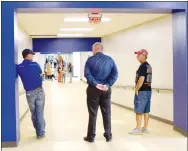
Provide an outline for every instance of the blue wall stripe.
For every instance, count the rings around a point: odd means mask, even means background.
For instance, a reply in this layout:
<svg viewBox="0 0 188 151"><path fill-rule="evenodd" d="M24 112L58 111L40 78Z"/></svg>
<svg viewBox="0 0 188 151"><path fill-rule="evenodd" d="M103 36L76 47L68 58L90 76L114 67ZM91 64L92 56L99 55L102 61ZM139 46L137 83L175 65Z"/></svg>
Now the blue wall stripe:
<svg viewBox="0 0 188 151"><path fill-rule="evenodd" d="M92 51L92 45L96 42L101 42L101 38L34 38L33 41L33 50L37 52L45 53L46 52L55 53L59 52L64 53L81 52L88 51Z"/></svg>

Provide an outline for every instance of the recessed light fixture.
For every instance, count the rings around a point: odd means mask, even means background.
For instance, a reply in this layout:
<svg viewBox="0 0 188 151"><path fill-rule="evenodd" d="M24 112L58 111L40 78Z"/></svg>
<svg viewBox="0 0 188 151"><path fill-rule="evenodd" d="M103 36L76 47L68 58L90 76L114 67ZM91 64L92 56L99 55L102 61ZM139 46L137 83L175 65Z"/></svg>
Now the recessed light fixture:
<svg viewBox="0 0 188 151"><path fill-rule="evenodd" d="M66 17L68 18L64 18L64 22L88 22L90 20L87 18L72 18Z"/></svg>
<svg viewBox="0 0 188 151"><path fill-rule="evenodd" d="M60 31L92 31L94 29L92 28L61 28Z"/></svg>
<svg viewBox="0 0 188 151"><path fill-rule="evenodd" d="M102 23L103 22L108 22L112 20L109 18L101 18Z"/></svg>
<svg viewBox="0 0 188 151"><path fill-rule="evenodd" d="M84 36L84 34L57 34L58 37L80 37Z"/></svg>
<svg viewBox="0 0 188 151"><path fill-rule="evenodd" d="M89 18L72 18L66 17L68 18L64 18L64 22L89 22ZM112 20L112 19L104 17L102 17L101 20L101 22L108 22Z"/></svg>

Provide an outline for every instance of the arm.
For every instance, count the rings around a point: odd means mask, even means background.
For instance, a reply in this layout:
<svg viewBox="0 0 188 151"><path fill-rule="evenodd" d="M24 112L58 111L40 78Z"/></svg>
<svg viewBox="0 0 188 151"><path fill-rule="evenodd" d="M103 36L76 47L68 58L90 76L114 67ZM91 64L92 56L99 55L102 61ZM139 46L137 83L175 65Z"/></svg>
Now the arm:
<svg viewBox="0 0 188 151"><path fill-rule="evenodd" d="M92 75L89 67L89 59L88 59L85 65L84 74L85 77L90 85L92 85L96 87L98 83L96 81Z"/></svg>
<svg viewBox="0 0 188 151"><path fill-rule="evenodd" d="M37 70L38 70L41 77L43 76L42 70L38 63L36 61L37 68L38 66Z"/></svg>
<svg viewBox="0 0 188 151"><path fill-rule="evenodd" d="M136 85L136 90L134 91L138 92L139 88L140 89L144 82L145 78L144 76L140 76L138 81Z"/></svg>
<svg viewBox="0 0 188 151"><path fill-rule="evenodd" d="M108 87L113 85L116 81L118 77L118 70L116 65L114 61L113 60L113 65L110 76L106 85Z"/></svg>
<svg viewBox="0 0 188 151"><path fill-rule="evenodd" d="M147 68L146 66L143 66L140 68L140 72L138 82L137 82L135 90L135 91L137 95L140 88L141 88L144 82Z"/></svg>

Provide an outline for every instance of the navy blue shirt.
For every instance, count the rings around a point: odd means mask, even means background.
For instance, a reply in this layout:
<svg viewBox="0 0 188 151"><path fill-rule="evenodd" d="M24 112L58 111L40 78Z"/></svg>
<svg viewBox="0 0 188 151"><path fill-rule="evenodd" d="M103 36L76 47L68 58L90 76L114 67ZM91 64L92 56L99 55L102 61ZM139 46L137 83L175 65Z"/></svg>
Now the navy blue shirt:
<svg viewBox="0 0 188 151"><path fill-rule="evenodd" d="M86 78L89 85L96 86L97 84L101 84L109 86L108 87L113 85L117 79L118 77L118 71L115 63L113 59L110 57L100 52L97 53L97 54L91 57L89 57L85 65L85 69L84 74L85 78Z"/></svg>
<svg viewBox="0 0 188 151"><path fill-rule="evenodd" d="M17 72L18 74L21 78L22 82L24 86L24 89L27 91L33 90L37 88L42 86L42 78L40 74L42 73L42 71L38 63L30 61L25 59L21 64L17 65Z"/></svg>

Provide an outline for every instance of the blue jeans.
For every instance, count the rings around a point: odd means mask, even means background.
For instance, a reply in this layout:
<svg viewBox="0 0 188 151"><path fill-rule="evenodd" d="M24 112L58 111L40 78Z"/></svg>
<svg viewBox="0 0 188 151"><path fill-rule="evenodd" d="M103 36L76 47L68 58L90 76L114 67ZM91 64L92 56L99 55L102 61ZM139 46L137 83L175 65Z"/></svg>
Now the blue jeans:
<svg viewBox="0 0 188 151"><path fill-rule="evenodd" d="M43 89L42 87L34 90L28 91L27 90L26 95L28 104L30 109L32 122L34 127L36 131L37 136L44 136L45 134L45 125L46 125L44 117L44 112L45 98L45 94Z"/></svg>
<svg viewBox="0 0 188 151"><path fill-rule="evenodd" d="M140 91L139 90L138 95L135 95L134 102L134 107L135 113L141 113L139 114L145 113L149 113L150 111L151 94L151 91Z"/></svg>

